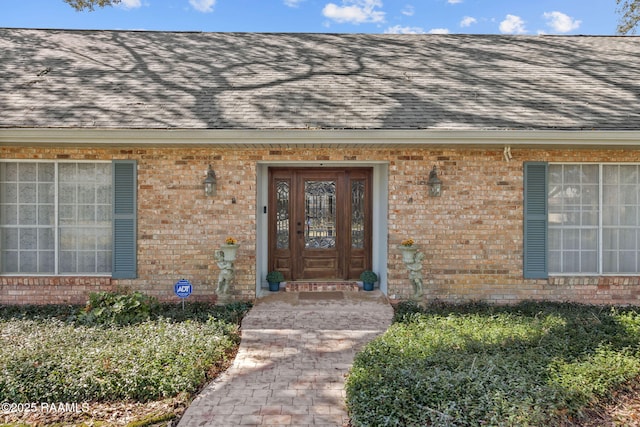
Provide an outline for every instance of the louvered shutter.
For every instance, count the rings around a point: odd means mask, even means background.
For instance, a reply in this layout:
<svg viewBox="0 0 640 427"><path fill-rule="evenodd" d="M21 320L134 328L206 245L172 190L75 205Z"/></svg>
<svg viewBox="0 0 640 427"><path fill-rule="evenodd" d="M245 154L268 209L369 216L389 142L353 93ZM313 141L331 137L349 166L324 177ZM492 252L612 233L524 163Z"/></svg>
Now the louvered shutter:
<svg viewBox="0 0 640 427"><path fill-rule="evenodd" d="M548 252L547 248L548 238L547 180L548 166L546 162L525 162L524 167L524 279L544 279L548 277Z"/></svg>
<svg viewBox="0 0 640 427"><path fill-rule="evenodd" d="M113 162L113 192L113 218L113 231L112 278L119 279L132 279L137 277L137 242L136 238L137 208L137 163L133 160L118 160Z"/></svg>

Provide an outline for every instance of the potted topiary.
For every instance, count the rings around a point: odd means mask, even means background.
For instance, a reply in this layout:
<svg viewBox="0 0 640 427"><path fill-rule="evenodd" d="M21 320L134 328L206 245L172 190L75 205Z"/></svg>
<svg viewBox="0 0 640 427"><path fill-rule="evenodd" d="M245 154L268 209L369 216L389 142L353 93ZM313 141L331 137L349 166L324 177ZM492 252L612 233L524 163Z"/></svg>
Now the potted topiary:
<svg viewBox="0 0 640 427"><path fill-rule="evenodd" d="M269 284L269 290L273 292L275 292L279 291L280 283L280 282L284 281L284 277L282 273L279 271L277 271L273 270L275 271L271 271L267 274L266 278Z"/></svg>
<svg viewBox="0 0 640 427"><path fill-rule="evenodd" d="M374 288L374 284L378 279L378 278L377 274L370 270L366 270L361 273L360 278L360 279L363 283L363 289L366 291L372 291Z"/></svg>

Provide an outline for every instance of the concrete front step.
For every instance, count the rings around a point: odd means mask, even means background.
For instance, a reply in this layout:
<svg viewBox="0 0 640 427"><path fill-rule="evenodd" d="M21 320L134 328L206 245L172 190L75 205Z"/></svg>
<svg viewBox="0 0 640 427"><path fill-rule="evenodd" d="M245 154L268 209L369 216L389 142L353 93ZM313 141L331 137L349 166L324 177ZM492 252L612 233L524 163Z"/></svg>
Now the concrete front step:
<svg viewBox="0 0 640 427"><path fill-rule="evenodd" d="M357 292L363 289L361 287L356 281L297 281L293 282L288 282L284 284L284 292L319 292L342 291Z"/></svg>

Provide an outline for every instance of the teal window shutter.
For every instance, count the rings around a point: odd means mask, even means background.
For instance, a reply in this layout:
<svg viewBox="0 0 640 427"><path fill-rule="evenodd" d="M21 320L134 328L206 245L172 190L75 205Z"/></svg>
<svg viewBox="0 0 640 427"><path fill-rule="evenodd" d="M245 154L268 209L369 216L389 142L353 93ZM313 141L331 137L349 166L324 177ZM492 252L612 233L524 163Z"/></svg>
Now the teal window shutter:
<svg viewBox="0 0 640 427"><path fill-rule="evenodd" d="M547 182L548 166L546 162L524 162L524 266L523 270L525 279L548 279L548 186Z"/></svg>
<svg viewBox="0 0 640 427"><path fill-rule="evenodd" d="M117 160L112 163L113 171L112 199L113 213L113 232L112 279L132 279L137 277L137 162L133 160Z"/></svg>

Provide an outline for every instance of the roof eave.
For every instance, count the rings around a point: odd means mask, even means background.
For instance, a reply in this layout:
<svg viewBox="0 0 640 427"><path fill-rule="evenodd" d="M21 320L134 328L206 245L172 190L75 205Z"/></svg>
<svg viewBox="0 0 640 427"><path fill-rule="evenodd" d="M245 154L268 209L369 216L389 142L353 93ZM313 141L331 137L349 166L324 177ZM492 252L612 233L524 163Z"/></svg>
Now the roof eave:
<svg viewBox="0 0 640 427"><path fill-rule="evenodd" d="M415 130L220 130L198 129L83 129L58 128L1 128L0 133L0 146L27 145L54 146L77 145L114 147L130 146L221 146L241 148L263 146L274 148L288 148L318 146L388 147L409 146L501 146L505 145L538 147L550 146L593 147L598 146L640 148L640 130Z"/></svg>

